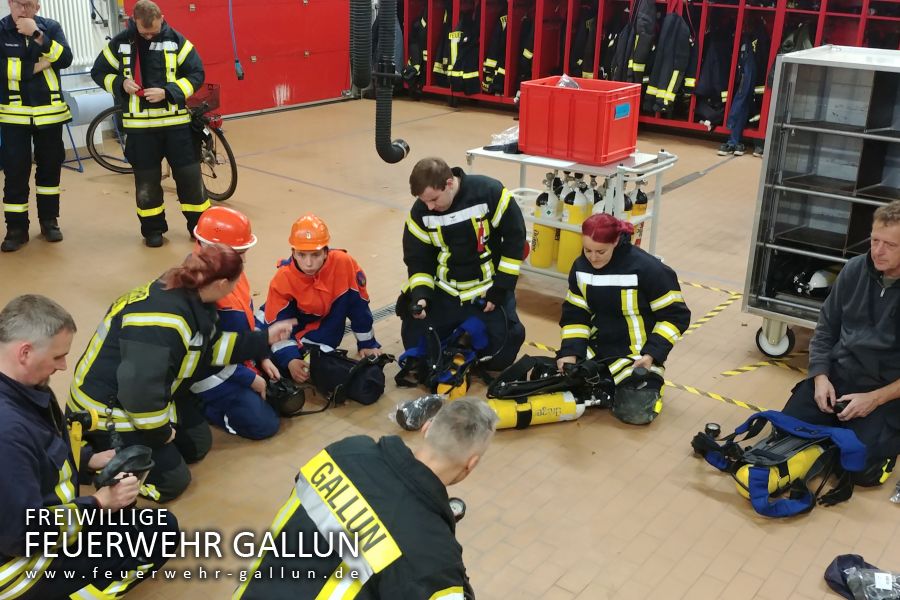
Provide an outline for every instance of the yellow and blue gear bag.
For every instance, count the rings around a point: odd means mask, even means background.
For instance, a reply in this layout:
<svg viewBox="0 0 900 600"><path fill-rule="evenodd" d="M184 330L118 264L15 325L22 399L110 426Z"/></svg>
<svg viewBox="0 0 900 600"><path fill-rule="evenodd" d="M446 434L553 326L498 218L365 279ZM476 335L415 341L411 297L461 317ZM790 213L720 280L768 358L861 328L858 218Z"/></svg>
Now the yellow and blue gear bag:
<svg viewBox="0 0 900 600"><path fill-rule="evenodd" d="M853 484L851 473L862 471L866 464L866 448L851 429L812 425L776 411L763 411L752 416L729 435L719 440L704 432L698 433L691 442L693 450L713 466L732 475L741 494L748 498L757 513L771 517L786 517L808 512L817 504L828 506L847 500L852 496ZM744 447L740 444L762 433L767 424L771 426L771 435L755 445ZM821 493L830 476L838 477L838 483L825 494ZM811 490L810 481L821 476L821 481L815 491Z"/></svg>

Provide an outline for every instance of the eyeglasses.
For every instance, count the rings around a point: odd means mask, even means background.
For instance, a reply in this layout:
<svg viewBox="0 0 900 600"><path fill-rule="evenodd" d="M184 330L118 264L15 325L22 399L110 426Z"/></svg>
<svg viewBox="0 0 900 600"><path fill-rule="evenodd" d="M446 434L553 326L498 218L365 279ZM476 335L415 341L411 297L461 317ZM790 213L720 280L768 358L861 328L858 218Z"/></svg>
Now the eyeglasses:
<svg viewBox="0 0 900 600"><path fill-rule="evenodd" d="M24 10L37 10L37 3L30 0L10 0L11 4L13 4Z"/></svg>

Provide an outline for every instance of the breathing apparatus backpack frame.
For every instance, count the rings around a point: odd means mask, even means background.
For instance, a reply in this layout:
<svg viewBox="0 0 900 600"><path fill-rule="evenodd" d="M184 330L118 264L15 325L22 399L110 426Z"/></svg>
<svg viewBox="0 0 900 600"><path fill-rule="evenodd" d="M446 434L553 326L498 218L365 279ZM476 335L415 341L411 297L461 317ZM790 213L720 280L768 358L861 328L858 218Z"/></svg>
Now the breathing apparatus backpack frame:
<svg viewBox="0 0 900 600"><path fill-rule="evenodd" d="M611 407L615 385L606 365L590 360L585 360L566 366L563 373L559 372L555 359L548 357L534 357L525 355L501 373L488 387L487 396L492 407L501 418L502 426L523 429L535 424L578 419L585 407L596 406ZM499 401L514 402L514 415L512 406L494 404Z"/></svg>
<svg viewBox="0 0 900 600"><path fill-rule="evenodd" d="M471 369L488 362L506 346L509 334L509 324L507 312L503 306L497 306L504 318L505 329L503 341L493 353L479 358L477 353L488 346L486 327L478 317L469 317L456 327L446 340L441 340L437 332L431 324L427 325L426 332L417 347L405 350L397 359L400 369L395 376L395 382L398 387L408 388L423 385L433 393L437 393L439 385L447 386L451 390L458 388L468 381ZM462 356L462 363L458 362L458 356Z"/></svg>
<svg viewBox="0 0 900 600"><path fill-rule="evenodd" d="M776 411L763 411L752 416L729 435L719 440L709 433L701 432L694 436L691 444L695 452L716 468L732 475L739 487L745 490L754 509L761 515L771 517L788 517L808 512L817 504L829 507L852 497L853 485L851 473L862 471L866 463L866 448L850 429L812 425ZM761 434L767 423L772 425L772 433L756 445L743 447L739 444ZM838 483L825 494L820 493L831 475L838 477ZM814 459L809 455L798 463L793 461L803 453L817 448L822 450ZM810 488L810 481L820 475L822 480L814 492ZM789 497L771 500L787 491Z"/></svg>

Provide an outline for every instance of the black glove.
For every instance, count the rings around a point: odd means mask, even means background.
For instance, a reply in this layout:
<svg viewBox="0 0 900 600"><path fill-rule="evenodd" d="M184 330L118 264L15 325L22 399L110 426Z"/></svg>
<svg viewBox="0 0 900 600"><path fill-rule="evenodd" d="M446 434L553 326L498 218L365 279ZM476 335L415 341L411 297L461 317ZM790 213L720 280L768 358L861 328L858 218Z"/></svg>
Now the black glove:
<svg viewBox="0 0 900 600"><path fill-rule="evenodd" d="M509 291L503 288L499 288L494 284L487 292L485 298L487 302L490 302L497 307L505 306L506 301Z"/></svg>

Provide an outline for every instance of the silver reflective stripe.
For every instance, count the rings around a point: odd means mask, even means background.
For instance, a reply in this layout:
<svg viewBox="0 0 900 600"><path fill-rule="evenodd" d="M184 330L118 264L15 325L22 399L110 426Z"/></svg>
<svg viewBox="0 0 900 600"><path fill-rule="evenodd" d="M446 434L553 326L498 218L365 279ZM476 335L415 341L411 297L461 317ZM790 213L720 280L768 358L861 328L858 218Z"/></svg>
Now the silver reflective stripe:
<svg viewBox="0 0 900 600"><path fill-rule="evenodd" d="M217 373L203 379L191 385L190 390L195 393L198 394L206 392L220 385L230 378L237 369L237 365L229 365Z"/></svg>
<svg viewBox="0 0 900 600"><path fill-rule="evenodd" d="M598 287L638 287L638 278L636 274L610 275L595 275L579 271L576 274L578 283L584 285Z"/></svg>
<svg viewBox="0 0 900 600"><path fill-rule="evenodd" d="M284 349L292 346L296 346L296 341L292 339L288 340L284 340L276 343L271 346L272 353L277 352Z"/></svg>
<svg viewBox="0 0 900 600"><path fill-rule="evenodd" d="M297 480L295 488L298 497L307 514L316 526L319 532L327 538L338 539L345 530L302 474ZM374 574L374 570L365 558L361 551L358 557L354 557L350 554L341 557L348 566L359 573L359 585L364 585L369 578Z"/></svg>
<svg viewBox="0 0 900 600"><path fill-rule="evenodd" d="M436 215L428 215L422 218L425 226L431 229L448 226L465 221L467 221L474 217L479 218L485 216L488 212L488 208L486 203L482 203L471 207L448 214Z"/></svg>
<svg viewBox="0 0 900 600"><path fill-rule="evenodd" d="M368 341L374 339L374 330L370 330L364 333L355 332L354 330L354 335L359 342Z"/></svg>

